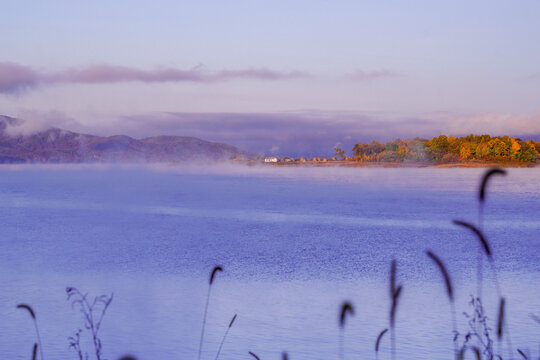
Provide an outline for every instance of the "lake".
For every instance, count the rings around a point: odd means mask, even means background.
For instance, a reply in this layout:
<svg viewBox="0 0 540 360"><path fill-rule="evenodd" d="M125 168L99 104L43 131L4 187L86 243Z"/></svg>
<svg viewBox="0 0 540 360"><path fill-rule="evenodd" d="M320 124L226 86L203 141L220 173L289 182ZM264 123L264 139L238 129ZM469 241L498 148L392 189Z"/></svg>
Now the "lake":
<svg viewBox="0 0 540 360"><path fill-rule="evenodd" d="M137 166L0 166L0 359L30 359L35 336L31 317L15 305L29 303L36 312L46 359L78 359L76 352L69 348L68 338L84 327L83 315L67 301L66 286L76 287L90 296L115 293L100 329L104 358L112 360L129 353L140 359L196 359L210 271L217 264L225 270L217 274L211 292L202 358L213 359L233 314L238 314L221 352L220 359L250 359L249 350L263 359L280 359L282 351L287 351L290 359L337 359L339 344L338 312L344 299L354 304L355 315L347 319L344 334L345 359L375 359L374 343L379 332L389 326L389 263L396 258L398 282L404 286L396 318L397 356L403 359L451 359L453 350L450 308L441 274L424 252L429 248L445 262L455 287L458 328L463 335L469 327L463 312L471 312L470 295L476 292L476 265L478 241L470 232L451 223L453 219L478 222L477 189L484 169L388 168L291 168L224 166L207 167ZM508 169L508 176L494 176L489 184L483 228L493 250L493 266L507 302L507 319L513 345L538 356L540 327L529 315L540 315L540 169ZM498 303L493 270L485 262L484 301L490 323L495 327ZM382 338L379 359L390 359L390 337ZM83 330L81 344L93 358L88 330Z"/></svg>

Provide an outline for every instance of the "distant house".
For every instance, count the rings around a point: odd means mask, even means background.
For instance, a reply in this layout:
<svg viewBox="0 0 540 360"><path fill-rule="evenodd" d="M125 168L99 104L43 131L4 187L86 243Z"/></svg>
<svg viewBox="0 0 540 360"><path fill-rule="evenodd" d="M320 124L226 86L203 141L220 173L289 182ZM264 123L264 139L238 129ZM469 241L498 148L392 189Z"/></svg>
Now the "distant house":
<svg viewBox="0 0 540 360"><path fill-rule="evenodd" d="M271 156L269 157L265 157L264 160L265 163L277 163L279 161L277 157Z"/></svg>

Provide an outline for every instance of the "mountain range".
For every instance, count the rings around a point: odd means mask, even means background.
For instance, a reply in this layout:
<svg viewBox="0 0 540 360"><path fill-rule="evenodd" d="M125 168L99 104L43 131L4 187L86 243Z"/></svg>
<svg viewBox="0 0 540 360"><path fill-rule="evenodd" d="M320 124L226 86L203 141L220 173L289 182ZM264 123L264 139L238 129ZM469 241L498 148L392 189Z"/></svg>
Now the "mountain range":
<svg viewBox="0 0 540 360"><path fill-rule="evenodd" d="M108 162L142 162L165 163L200 162L215 162L226 161L234 158L253 157L254 154L241 150L231 145L207 141L195 137L175 136L157 136L140 139L136 139L125 135L118 135L106 137L84 134L53 128L27 135L17 135L8 127L16 127L22 124L24 120L0 115L0 163L85 163Z"/></svg>

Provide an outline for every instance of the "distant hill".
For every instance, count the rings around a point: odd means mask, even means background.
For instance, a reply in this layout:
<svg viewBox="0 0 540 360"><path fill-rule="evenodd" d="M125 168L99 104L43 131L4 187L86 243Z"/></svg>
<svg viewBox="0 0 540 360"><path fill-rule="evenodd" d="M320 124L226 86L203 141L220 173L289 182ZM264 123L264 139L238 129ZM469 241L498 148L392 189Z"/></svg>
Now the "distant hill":
<svg viewBox="0 0 540 360"><path fill-rule="evenodd" d="M12 136L5 131L8 126L19 126L23 120L5 116L0 116L0 163L76 163L99 162L142 162L165 163L196 162L218 162L240 157L253 157L254 155L227 144L211 142L192 137L176 136L158 136L141 139L136 139L123 135L104 137L77 133L55 128L24 136Z"/></svg>

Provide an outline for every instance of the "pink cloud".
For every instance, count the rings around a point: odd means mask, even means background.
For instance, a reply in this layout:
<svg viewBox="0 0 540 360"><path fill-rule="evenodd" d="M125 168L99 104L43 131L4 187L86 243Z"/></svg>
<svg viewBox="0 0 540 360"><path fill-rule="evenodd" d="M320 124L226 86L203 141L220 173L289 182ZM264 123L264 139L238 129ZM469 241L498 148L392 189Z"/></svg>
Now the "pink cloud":
<svg viewBox="0 0 540 360"><path fill-rule="evenodd" d="M2 62L0 65L0 93L4 92L15 93L25 89L36 85L40 80L37 72L30 68L10 62Z"/></svg>
<svg viewBox="0 0 540 360"><path fill-rule="evenodd" d="M374 80L384 78L396 77L400 75L393 71L386 69L380 69L382 70L370 71L356 70L356 71L347 75L347 77L351 80L360 82L365 81Z"/></svg>
<svg viewBox="0 0 540 360"><path fill-rule="evenodd" d="M99 65L85 68L74 69L70 69L49 75L44 75L43 80L47 82L56 83L113 83L134 81L143 82L183 82L188 81L201 82L206 80L204 74L200 71L196 69L192 70L182 70L170 68L158 68L154 70L143 70L121 66Z"/></svg>
<svg viewBox="0 0 540 360"><path fill-rule="evenodd" d="M528 80L537 81L535 80L540 80L540 73L534 73L529 75L525 78Z"/></svg>
<svg viewBox="0 0 540 360"><path fill-rule="evenodd" d="M308 73L299 71L285 72L277 72L272 70L261 68L256 69L238 70L233 70L223 71L214 75L215 80L222 80L234 78L250 78L268 80L281 80L301 78L307 78L312 76Z"/></svg>
<svg viewBox="0 0 540 360"><path fill-rule="evenodd" d="M159 67L152 70L146 70L122 66L100 65L81 68L74 68L52 73L45 73L39 72L29 67L13 63L3 62L0 66L0 93L15 93L27 88L31 88L39 84L58 84L67 83L98 84L128 82L161 83L166 82L197 82L208 83L238 79L271 80L284 80L310 77L311 75L305 72L296 71L286 72L277 71L265 68L254 68L235 70L226 70L215 72L210 72L198 67L188 70L184 70L173 68Z"/></svg>

